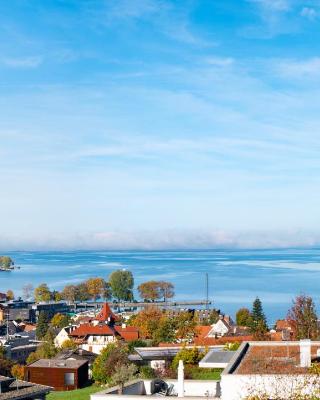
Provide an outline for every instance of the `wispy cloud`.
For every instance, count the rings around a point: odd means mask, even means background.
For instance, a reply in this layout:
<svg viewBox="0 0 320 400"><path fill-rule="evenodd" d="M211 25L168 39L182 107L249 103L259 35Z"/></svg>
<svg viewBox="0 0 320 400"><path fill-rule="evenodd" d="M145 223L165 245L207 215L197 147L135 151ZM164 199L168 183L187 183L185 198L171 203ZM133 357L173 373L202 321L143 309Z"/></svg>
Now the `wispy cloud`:
<svg viewBox="0 0 320 400"><path fill-rule="evenodd" d="M276 68L282 77L287 78L320 78L320 57L314 57L309 59L301 60L284 60L276 62L275 68Z"/></svg>
<svg viewBox="0 0 320 400"><path fill-rule="evenodd" d="M310 7L303 7L300 13L301 16L306 18L312 21L316 19L317 18L319 14L318 13L314 8Z"/></svg>
<svg viewBox="0 0 320 400"><path fill-rule="evenodd" d="M30 68L30 69L39 67L43 62L43 57L41 56L28 56L26 57L6 57L2 59L2 64L8 67L13 68L22 69L26 68L26 69Z"/></svg>

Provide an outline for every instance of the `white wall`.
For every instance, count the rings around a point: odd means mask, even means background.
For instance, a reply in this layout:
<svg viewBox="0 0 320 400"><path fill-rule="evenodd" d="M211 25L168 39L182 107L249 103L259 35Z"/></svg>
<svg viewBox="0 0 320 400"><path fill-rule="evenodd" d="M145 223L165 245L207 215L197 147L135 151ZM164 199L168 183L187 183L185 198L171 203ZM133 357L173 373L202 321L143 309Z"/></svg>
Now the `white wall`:
<svg viewBox="0 0 320 400"><path fill-rule="evenodd" d="M297 392L303 394L311 394L312 390L319 389L319 384L314 386L315 379L318 378L314 375L251 375L229 374L223 375L222 373L221 382L221 400L244 400L247 396L262 395L266 394L271 398L288 398Z"/></svg>

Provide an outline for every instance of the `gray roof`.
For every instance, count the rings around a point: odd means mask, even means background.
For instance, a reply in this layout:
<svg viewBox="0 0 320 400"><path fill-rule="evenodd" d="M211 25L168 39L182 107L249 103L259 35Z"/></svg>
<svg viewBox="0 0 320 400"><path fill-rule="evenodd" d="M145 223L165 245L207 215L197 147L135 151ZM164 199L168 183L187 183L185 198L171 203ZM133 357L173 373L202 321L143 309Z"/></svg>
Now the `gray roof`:
<svg viewBox="0 0 320 400"><path fill-rule="evenodd" d="M37 396L49 393L53 388L46 386L32 383L24 381L16 380L13 378L8 378L0 375L0 382L6 382L11 381L9 385L4 388L6 390L0 394L1 400L24 400L36 397Z"/></svg>
<svg viewBox="0 0 320 400"><path fill-rule="evenodd" d="M232 358L235 353L235 351L218 351L214 349L211 349L206 355L199 363L199 366L204 368L219 367L224 368L229 362Z"/></svg>
<svg viewBox="0 0 320 400"><path fill-rule="evenodd" d="M28 367L35 367L56 368L77 368L89 362L87 360L79 359L81 360L67 359L62 360L56 359L41 359L29 365Z"/></svg>

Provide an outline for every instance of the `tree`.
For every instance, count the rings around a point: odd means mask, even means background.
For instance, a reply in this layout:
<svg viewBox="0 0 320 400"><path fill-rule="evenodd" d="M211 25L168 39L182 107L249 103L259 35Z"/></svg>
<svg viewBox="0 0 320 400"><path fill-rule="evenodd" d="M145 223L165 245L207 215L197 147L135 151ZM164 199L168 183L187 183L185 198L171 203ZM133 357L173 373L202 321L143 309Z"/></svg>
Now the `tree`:
<svg viewBox="0 0 320 400"><path fill-rule="evenodd" d="M0 256L0 266L5 269L10 269L14 264L13 260L8 256Z"/></svg>
<svg viewBox="0 0 320 400"><path fill-rule="evenodd" d="M8 300L14 300L14 294L12 290L10 289L9 289L6 294L7 301Z"/></svg>
<svg viewBox="0 0 320 400"><path fill-rule="evenodd" d="M184 311L186 312L181 312L175 317L176 323L176 338L183 341L191 341L194 337L196 333L197 321L193 313L188 311Z"/></svg>
<svg viewBox="0 0 320 400"><path fill-rule="evenodd" d="M62 344L61 346L61 350L73 350L77 349L77 344L71 339L66 339Z"/></svg>
<svg viewBox="0 0 320 400"><path fill-rule="evenodd" d="M62 291L61 294L62 299L66 300L69 302L73 302L76 300L77 296L77 286L75 285L66 285Z"/></svg>
<svg viewBox="0 0 320 400"><path fill-rule="evenodd" d="M317 339L319 335L316 310L315 305L313 299L309 296L304 295L300 295L295 298L292 306L288 313L287 319L292 322L293 327L295 331L295 335L297 339Z"/></svg>
<svg viewBox="0 0 320 400"><path fill-rule="evenodd" d="M76 286L76 296L75 300L78 301L86 301L90 299L90 294L88 293L88 289L86 284L84 281Z"/></svg>
<svg viewBox="0 0 320 400"><path fill-rule="evenodd" d="M34 293L34 297L36 302L46 302L51 300L51 293L46 283L44 283L35 288Z"/></svg>
<svg viewBox="0 0 320 400"><path fill-rule="evenodd" d="M126 348L120 344L110 343L104 348L94 362L92 372L93 379L98 383L111 383L113 374L117 371L115 370L120 367L120 365L129 365L128 357L126 352Z"/></svg>
<svg viewBox="0 0 320 400"><path fill-rule="evenodd" d="M107 295L107 284L104 279L97 277L95 278L91 278L86 281L86 285L87 287L88 293L93 300L95 301L98 299Z"/></svg>
<svg viewBox="0 0 320 400"><path fill-rule="evenodd" d="M183 348L177 353L172 362L172 367L175 371L179 365L179 361L181 360L183 361L185 365L197 365L200 360L204 357L204 354L200 352L198 348L196 347L191 348L193 349L187 348Z"/></svg>
<svg viewBox="0 0 320 400"><path fill-rule="evenodd" d="M30 282L29 284L24 285L22 289L23 294L23 298L26 300L30 300L32 296L32 294L34 290L33 286Z"/></svg>
<svg viewBox="0 0 320 400"><path fill-rule="evenodd" d="M238 326L244 326L246 327L251 325L252 323L252 319L250 311L248 308L241 308L237 311L236 316L236 322Z"/></svg>
<svg viewBox="0 0 320 400"><path fill-rule="evenodd" d="M50 320L47 313L43 311L41 311L38 318L36 330L36 335L37 339L41 339L44 338L44 337L47 332L49 327L48 325Z"/></svg>
<svg viewBox="0 0 320 400"><path fill-rule="evenodd" d="M134 376L137 372L137 367L133 364L128 364L130 365L118 363L115 367L115 371L113 374L111 378L111 383L118 386L118 393L120 396L123 392L123 390L124 384L128 381L132 380Z"/></svg>
<svg viewBox="0 0 320 400"><path fill-rule="evenodd" d="M160 297L163 297L164 302L168 301L166 300L173 297L174 297L174 286L172 283L163 281L160 281L159 284Z"/></svg>
<svg viewBox="0 0 320 400"><path fill-rule="evenodd" d="M261 301L258 297L254 300L251 315L251 325L250 327L253 334L255 340L265 340L268 329L265 314L264 314L262 305Z"/></svg>
<svg viewBox="0 0 320 400"><path fill-rule="evenodd" d="M17 379L23 380L25 375L25 367L22 365L18 364L14 364L11 369L11 375Z"/></svg>
<svg viewBox="0 0 320 400"><path fill-rule="evenodd" d="M174 341L176 337L176 323L175 318L169 317L167 315L163 315L160 319L157 328L154 332L152 336L153 336L153 344L157 344L161 342L170 343Z"/></svg>
<svg viewBox="0 0 320 400"><path fill-rule="evenodd" d="M163 313L158 307L150 306L140 311L136 316L134 316L130 322L133 325L137 327L142 338L149 339L153 339L155 331L156 331L159 325L159 320L163 317Z"/></svg>
<svg viewBox="0 0 320 400"><path fill-rule="evenodd" d="M133 294L132 290L134 285L134 280L133 276L131 272L126 270L119 270L112 272L109 278L109 282L112 294L118 301L124 300L122 301L128 301L133 299Z"/></svg>
<svg viewBox="0 0 320 400"><path fill-rule="evenodd" d="M70 317L66 315L60 313L56 313L52 318L50 322L51 327L55 328L59 328L61 329L69 325L70 321Z"/></svg>
<svg viewBox="0 0 320 400"><path fill-rule="evenodd" d="M158 281L150 281L142 283L141 283L138 287L139 294L142 299L147 300L154 301L160 298L159 283Z"/></svg>

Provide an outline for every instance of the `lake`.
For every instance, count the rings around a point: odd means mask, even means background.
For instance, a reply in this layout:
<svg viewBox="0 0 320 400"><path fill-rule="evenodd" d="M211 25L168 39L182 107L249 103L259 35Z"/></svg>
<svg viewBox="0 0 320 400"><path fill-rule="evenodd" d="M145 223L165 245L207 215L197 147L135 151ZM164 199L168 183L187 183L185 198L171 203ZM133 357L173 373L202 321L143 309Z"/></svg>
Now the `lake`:
<svg viewBox="0 0 320 400"><path fill-rule="evenodd" d="M16 295L20 295L23 285L31 282L34 287L45 281L51 289L60 289L67 284L75 284L94 276L100 276L106 279L113 270L125 268L131 270L135 279L135 287L145 280L169 280L175 285L175 300L196 300L205 299L205 273L209 273L209 297L215 307L220 308L223 312L233 315L238 308L251 305L256 295L261 298L269 323L273 324L276 319L285 317L294 295L304 293L312 296L319 306L320 256L320 249L288 249L284 250L221 250L199 251L101 251L7 252L21 269L8 272L0 272L0 293L12 288Z"/></svg>

